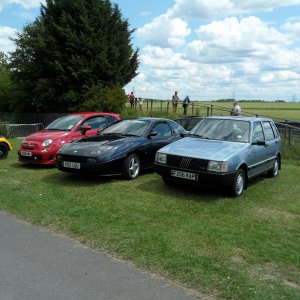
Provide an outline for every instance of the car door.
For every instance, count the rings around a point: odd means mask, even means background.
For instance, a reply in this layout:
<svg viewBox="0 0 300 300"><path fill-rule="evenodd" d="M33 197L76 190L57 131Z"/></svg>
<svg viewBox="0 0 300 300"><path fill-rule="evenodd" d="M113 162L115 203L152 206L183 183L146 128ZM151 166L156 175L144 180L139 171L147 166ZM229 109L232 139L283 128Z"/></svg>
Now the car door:
<svg viewBox="0 0 300 300"><path fill-rule="evenodd" d="M279 142L279 138L274 131L271 121L263 121L262 124L264 132L265 140L266 144L265 149L265 154L264 152L265 158L265 169L268 169L272 168L274 160L278 152Z"/></svg>
<svg viewBox="0 0 300 300"><path fill-rule="evenodd" d="M262 123L260 122L255 122L253 123L252 132L252 139L249 151L248 162L248 177L252 177L263 172L265 170L266 166L265 167L267 155L266 154L265 145L262 144L265 142L265 138Z"/></svg>
<svg viewBox="0 0 300 300"><path fill-rule="evenodd" d="M148 141L143 150L147 153L147 158L145 162L146 166L153 166L155 157L157 150L168 144L174 140L175 136L172 131L172 129L168 123L164 121L159 121L155 123L154 123L150 129L148 139Z"/></svg>

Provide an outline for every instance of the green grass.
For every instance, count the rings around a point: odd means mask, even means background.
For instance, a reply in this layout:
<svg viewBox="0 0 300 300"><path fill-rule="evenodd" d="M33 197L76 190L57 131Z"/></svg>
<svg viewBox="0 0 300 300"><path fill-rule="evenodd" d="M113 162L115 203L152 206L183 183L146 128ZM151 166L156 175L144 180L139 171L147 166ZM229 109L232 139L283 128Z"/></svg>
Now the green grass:
<svg viewBox="0 0 300 300"><path fill-rule="evenodd" d="M238 104L240 104L242 111L245 115L252 114L260 116L267 116L275 119L300 121L300 103L292 102L270 102L248 101L242 101ZM193 101L188 110L188 115L196 115L207 116L207 107L213 106L213 115L229 115L230 111L232 108L232 101L215 101L207 102L197 101ZM169 111L168 117L173 118L182 117L183 113L183 109L181 103L178 104L177 113L172 113L172 109L171 105L167 106L168 101L153 101L152 110L152 114L156 115L157 113ZM148 107L145 100L143 108L143 114L137 111L136 115L142 115L146 113L151 111L151 103L152 102L148 101ZM125 114L136 114L133 110L127 108Z"/></svg>
<svg viewBox="0 0 300 300"><path fill-rule="evenodd" d="M41 225L66 234L93 248L105 250L121 258L132 262L138 267L163 275L181 285L195 290L202 294L225 299L300 299L300 176L299 167L293 162L284 161L280 175L273 179L262 177L253 181L241 198L229 198L221 192L191 187L169 187L164 185L160 177L155 173L147 173L132 181L127 181L120 178L93 178L74 176L60 172L54 168L26 166L17 162L16 150L20 141L12 140L14 150L5 161L0 161L0 209L34 224Z"/></svg>

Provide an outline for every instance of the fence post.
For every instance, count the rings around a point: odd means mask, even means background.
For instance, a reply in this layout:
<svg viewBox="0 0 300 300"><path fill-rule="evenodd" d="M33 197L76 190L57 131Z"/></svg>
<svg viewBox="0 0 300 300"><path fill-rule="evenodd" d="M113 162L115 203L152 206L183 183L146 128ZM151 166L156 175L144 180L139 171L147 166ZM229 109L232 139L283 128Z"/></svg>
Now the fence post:
<svg viewBox="0 0 300 300"><path fill-rule="evenodd" d="M194 103L192 103L192 116L194 116Z"/></svg>
<svg viewBox="0 0 300 300"><path fill-rule="evenodd" d="M162 112L163 111L163 107L162 106L163 102L161 100L160 102L160 111Z"/></svg>
<svg viewBox="0 0 300 300"><path fill-rule="evenodd" d="M167 101L167 114L169 114L169 101Z"/></svg>
<svg viewBox="0 0 300 300"><path fill-rule="evenodd" d="M150 114L152 117L152 114L153 110L152 112L153 106L153 99L149 100L151 101L150 104Z"/></svg>
<svg viewBox="0 0 300 300"><path fill-rule="evenodd" d="M207 107L207 116L209 116L210 109L211 108Z"/></svg>

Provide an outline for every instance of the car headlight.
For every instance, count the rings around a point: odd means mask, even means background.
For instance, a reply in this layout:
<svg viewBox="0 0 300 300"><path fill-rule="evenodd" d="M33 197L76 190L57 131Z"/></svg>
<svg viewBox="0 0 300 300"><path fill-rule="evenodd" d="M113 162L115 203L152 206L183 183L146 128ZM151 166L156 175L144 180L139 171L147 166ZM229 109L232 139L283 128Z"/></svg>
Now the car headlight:
<svg viewBox="0 0 300 300"><path fill-rule="evenodd" d="M209 161L208 164L207 171L216 172L227 172L228 170L228 163L223 161Z"/></svg>
<svg viewBox="0 0 300 300"><path fill-rule="evenodd" d="M115 146L101 146L92 152L90 153L93 154L99 154L97 155L101 154L106 153L106 152L111 150L115 148Z"/></svg>
<svg viewBox="0 0 300 300"><path fill-rule="evenodd" d="M155 162L162 164L166 164L167 162L167 154L165 154L157 152L155 158Z"/></svg>
<svg viewBox="0 0 300 300"><path fill-rule="evenodd" d="M52 139L47 139L42 142L42 146L45 147L50 146L48 145L52 144L53 140L52 142Z"/></svg>

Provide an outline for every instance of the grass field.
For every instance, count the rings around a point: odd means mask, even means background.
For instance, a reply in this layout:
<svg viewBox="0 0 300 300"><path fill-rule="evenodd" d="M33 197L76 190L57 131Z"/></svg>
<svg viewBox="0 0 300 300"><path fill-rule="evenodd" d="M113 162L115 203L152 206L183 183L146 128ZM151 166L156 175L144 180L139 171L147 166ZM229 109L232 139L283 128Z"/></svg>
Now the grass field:
<svg viewBox="0 0 300 300"><path fill-rule="evenodd" d="M300 176L299 167L292 162L283 161L282 171L278 177L272 179L263 177L253 181L243 196L239 198L229 198L221 192L180 186L176 187L165 186L157 173L147 173L132 181L127 181L120 178L93 178L74 176L60 172L54 168L27 166L17 162L16 149L21 141L12 139L14 150L5 161L0 161L0 209L34 224L44 226L72 237L93 248L108 251L119 258L132 262L135 266L164 276L183 286L214 299L300 299Z"/></svg>
<svg viewBox="0 0 300 300"><path fill-rule="evenodd" d="M254 114L254 115L271 117L276 119L300 121L300 103L292 102L270 102L248 101L244 101L239 103L242 109L242 114L249 115ZM232 101L222 102L215 101L207 102L201 102L195 101L188 107L188 115L196 115L207 116L207 108L213 106L213 115L229 115L230 111L232 108ZM168 101L153 101L151 106L151 101L146 101L143 105L144 113L151 110L154 115L160 112L165 112L168 110L169 114L172 118L181 117L183 113L183 109L180 103L178 105L177 113L173 115L171 105L168 106ZM130 109L127 109L126 115L128 112L130 115Z"/></svg>

